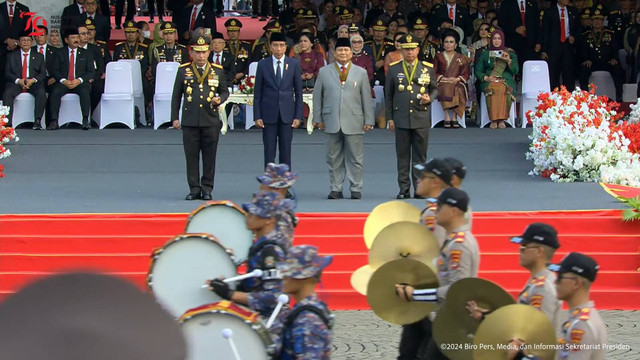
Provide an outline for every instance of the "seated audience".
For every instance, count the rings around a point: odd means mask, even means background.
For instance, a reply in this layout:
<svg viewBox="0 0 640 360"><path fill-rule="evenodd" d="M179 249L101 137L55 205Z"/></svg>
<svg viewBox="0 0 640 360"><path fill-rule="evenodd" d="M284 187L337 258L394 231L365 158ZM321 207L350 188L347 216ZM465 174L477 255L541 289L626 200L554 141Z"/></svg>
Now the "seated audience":
<svg viewBox="0 0 640 360"><path fill-rule="evenodd" d="M444 51L437 53L434 63L434 71L437 77L438 99L444 111L445 117L444 128L458 128L459 124L456 117L463 118L468 96L467 82L470 75L469 58L455 51L460 41L459 34L455 31L449 30L442 35L442 42ZM441 119L431 119L438 122Z"/></svg>

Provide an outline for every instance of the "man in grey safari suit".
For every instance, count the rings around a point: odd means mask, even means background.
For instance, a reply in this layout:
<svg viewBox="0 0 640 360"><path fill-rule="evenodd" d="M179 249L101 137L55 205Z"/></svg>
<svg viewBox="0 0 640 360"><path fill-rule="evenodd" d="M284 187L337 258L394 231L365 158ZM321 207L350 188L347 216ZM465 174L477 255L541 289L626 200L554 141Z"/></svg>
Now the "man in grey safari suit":
<svg viewBox="0 0 640 360"><path fill-rule="evenodd" d="M363 183L362 179L363 169L363 134L374 126L374 118L370 84L366 70L350 62L353 55L349 39L345 38L339 38L336 45L335 56L336 61L320 69L313 92L314 109L313 120L317 127L327 133L327 163L329 167L331 189L328 199L338 199L343 198L342 190L345 177L345 170L350 183L351 199L360 199Z"/></svg>
<svg viewBox="0 0 640 360"><path fill-rule="evenodd" d="M430 107L437 94L436 79L432 63L418 60L419 46L418 39L411 34L407 34L400 39L404 60L391 64L386 76L385 93L386 105L386 116L389 129L395 132L399 193L396 198L401 199L410 198L411 183L413 183L415 198L424 198L415 193L421 173L413 167L426 161L426 156L431 122ZM412 168L411 180L409 175Z"/></svg>

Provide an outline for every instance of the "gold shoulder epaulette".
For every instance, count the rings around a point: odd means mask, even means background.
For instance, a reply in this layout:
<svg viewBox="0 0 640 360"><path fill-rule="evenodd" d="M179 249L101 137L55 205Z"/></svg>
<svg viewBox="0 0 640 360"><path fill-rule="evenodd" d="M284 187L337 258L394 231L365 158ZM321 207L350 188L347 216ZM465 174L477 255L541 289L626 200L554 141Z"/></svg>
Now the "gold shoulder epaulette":
<svg viewBox="0 0 640 360"><path fill-rule="evenodd" d="M389 41L385 41L385 44L388 45L394 45L394 43Z"/></svg>
<svg viewBox="0 0 640 360"><path fill-rule="evenodd" d="M401 62L403 60L400 60L393 62L388 65L391 66L392 66L397 64Z"/></svg>
<svg viewBox="0 0 640 360"><path fill-rule="evenodd" d="M258 45L262 44L261 40L263 39L261 38L257 39L256 39L253 44L252 50L254 50Z"/></svg>
<svg viewBox="0 0 640 360"><path fill-rule="evenodd" d="M248 45L252 44L248 41L240 41L241 44L250 44Z"/></svg>
<svg viewBox="0 0 640 360"><path fill-rule="evenodd" d="M125 41L120 42L116 43L116 46L120 45L125 43Z"/></svg>
<svg viewBox="0 0 640 360"><path fill-rule="evenodd" d="M422 64L429 67L433 67L433 64L429 62L425 61L422 61Z"/></svg>
<svg viewBox="0 0 640 360"><path fill-rule="evenodd" d="M187 67L191 65L191 62L187 62L187 63L182 64L179 66L180 68Z"/></svg>
<svg viewBox="0 0 640 360"><path fill-rule="evenodd" d="M220 69L223 69L223 66L213 63L211 63L212 66Z"/></svg>
<svg viewBox="0 0 640 360"><path fill-rule="evenodd" d="M108 44L106 42L101 40L97 40L96 43L103 44Z"/></svg>
<svg viewBox="0 0 640 360"><path fill-rule="evenodd" d="M148 45L143 43L139 43L140 46L147 48L148 46Z"/></svg>
<svg viewBox="0 0 640 360"><path fill-rule="evenodd" d="M180 48L185 48L186 50L186 46L182 44L178 44L176 45Z"/></svg>
<svg viewBox="0 0 640 360"><path fill-rule="evenodd" d="M585 31L581 34L584 35L585 35L591 32L591 30L586 30L588 31Z"/></svg>

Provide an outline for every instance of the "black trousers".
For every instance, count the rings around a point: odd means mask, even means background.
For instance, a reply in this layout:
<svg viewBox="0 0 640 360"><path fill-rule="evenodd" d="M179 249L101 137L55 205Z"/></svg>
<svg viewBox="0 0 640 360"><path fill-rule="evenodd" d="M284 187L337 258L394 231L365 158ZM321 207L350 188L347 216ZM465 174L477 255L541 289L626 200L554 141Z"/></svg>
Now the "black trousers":
<svg viewBox="0 0 640 360"><path fill-rule="evenodd" d="M38 121L42 118L45 109L46 99L46 94L45 89L43 84L39 83L33 85L33 86L27 91L35 97L34 119ZM17 96L22 93L22 88L14 83L7 83L5 89L3 96L4 105L10 107L10 111L9 119L12 120L13 112L13 107L14 101Z"/></svg>
<svg viewBox="0 0 640 360"><path fill-rule="evenodd" d="M620 100L622 96L623 75L622 70L619 64L616 64L615 66L608 63L592 63L592 67L588 68L582 64L581 66L579 78L580 84L581 89L588 90L589 78L592 72L597 71L605 71L609 72L612 76L614 81L616 92L616 100Z"/></svg>
<svg viewBox="0 0 640 360"><path fill-rule="evenodd" d="M396 128L395 132L397 164L398 182L400 193L409 194L411 189L411 185L413 182L414 192L417 188L418 181L420 175L418 171L414 169L414 165L425 163L428 146L429 134L430 128L426 126L425 128L409 129Z"/></svg>
<svg viewBox="0 0 640 360"><path fill-rule="evenodd" d="M182 126L183 138L183 143L186 161L187 179L191 193L211 193L213 189L218 141L221 128L220 126L200 127ZM202 154L202 176L200 179L200 154Z"/></svg>
<svg viewBox="0 0 640 360"><path fill-rule="evenodd" d="M291 167L291 148L293 129L290 124L285 124L279 116L278 122L275 124L264 124L265 126L263 130L264 162L265 168L269 162L275 162L276 148L277 147L279 151L279 163L285 163Z"/></svg>
<svg viewBox="0 0 640 360"><path fill-rule="evenodd" d="M155 3L157 2L157 14L159 19L163 19L164 5L164 0L148 0L149 6L148 4L149 14L150 18L153 18L155 13L156 9Z"/></svg>
<svg viewBox="0 0 640 360"><path fill-rule="evenodd" d="M115 25L120 26L122 21L122 17L124 9L125 0L116 0L115 11ZM136 8L135 0L126 0L127 6L127 14L126 12L125 22L134 19Z"/></svg>
<svg viewBox="0 0 640 360"><path fill-rule="evenodd" d="M110 9L110 1L108 0L101 0L99 1L100 5L100 13L110 18L111 14Z"/></svg>
<svg viewBox="0 0 640 360"><path fill-rule="evenodd" d="M569 44L568 41L562 44L558 53L551 53L548 60L550 80L550 85L552 90L560 85L564 85L568 91L573 91L575 88L576 74L576 58L574 49L574 45ZM560 78L562 75L562 83L560 83Z"/></svg>
<svg viewBox="0 0 640 360"><path fill-rule="evenodd" d="M425 318L415 323L403 326L401 336L398 360L445 360L449 359L441 353L438 346L433 338L432 327L432 323L428 317Z"/></svg>
<svg viewBox="0 0 640 360"><path fill-rule="evenodd" d="M83 121L83 122L89 119L91 107L90 86L89 82L85 82L73 89L70 89L60 83L54 84L49 99L51 120L47 119L48 124L53 121L57 121L59 117L59 113L61 102L61 98L68 93L73 93L79 95Z"/></svg>

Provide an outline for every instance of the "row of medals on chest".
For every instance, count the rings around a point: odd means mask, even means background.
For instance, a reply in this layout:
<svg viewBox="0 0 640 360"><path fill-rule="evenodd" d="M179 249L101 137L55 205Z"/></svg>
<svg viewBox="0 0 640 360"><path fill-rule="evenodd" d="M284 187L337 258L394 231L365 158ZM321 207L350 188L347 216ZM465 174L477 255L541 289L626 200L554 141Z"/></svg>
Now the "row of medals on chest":
<svg viewBox="0 0 640 360"><path fill-rule="evenodd" d="M424 94L426 91L425 85L428 85L430 82L430 77L428 73L428 69L424 68L420 70L423 71L422 72L417 81L420 86L419 91L420 94ZM406 86L402 83L406 76L403 73L399 73L398 76L399 85L398 86L398 91L402 93L405 89L410 92L414 90L411 82ZM420 97L420 95L417 96Z"/></svg>
<svg viewBox="0 0 640 360"><path fill-rule="evenodd" d="M193 86L195 81L193 72L190 68L186 68L185 73L185 77L184 84L187 85L186 91L187 97L187 102L192 102L193 98L192 99ZM218 77L214 73L210 71L207 77L207 83L210 88L210 90L206 101L210 103L214 97L214 91L219 85L219 81ZM204 84L199 82L198 81L198 86L200 93L204 92Z"/></svg>

